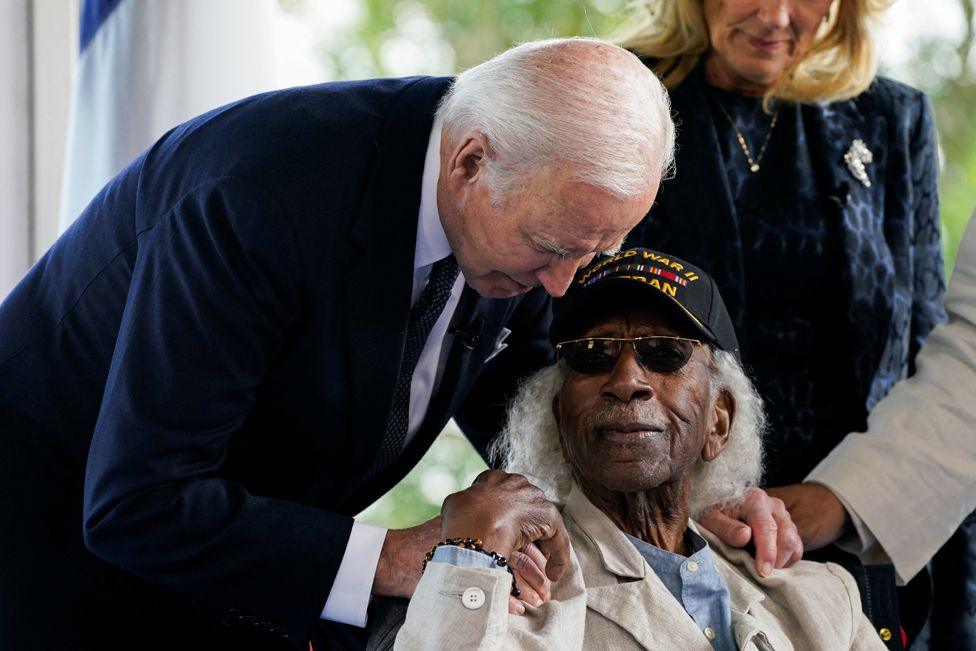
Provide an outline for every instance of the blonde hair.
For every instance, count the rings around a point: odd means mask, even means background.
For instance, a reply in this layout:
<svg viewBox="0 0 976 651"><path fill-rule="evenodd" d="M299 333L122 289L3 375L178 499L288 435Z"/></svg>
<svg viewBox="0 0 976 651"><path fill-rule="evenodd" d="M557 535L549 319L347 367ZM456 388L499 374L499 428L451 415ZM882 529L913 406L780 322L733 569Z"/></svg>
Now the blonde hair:
<svg viewBox="0 0 976 651"><path fill-rule="evenodd" d="M894 0L832 0L827 20L820 27L807 52L795 61L776 83L763 94L766 107L774 99L803 103L839 101L854 97L868 88L877 73L877 58L873 35L880 17ZM657 59L652 68L670 90L685 78L711 46L702 8L702 0L640 0L635 6L638 24L619 40L622 46L642 56Z"/></svg>

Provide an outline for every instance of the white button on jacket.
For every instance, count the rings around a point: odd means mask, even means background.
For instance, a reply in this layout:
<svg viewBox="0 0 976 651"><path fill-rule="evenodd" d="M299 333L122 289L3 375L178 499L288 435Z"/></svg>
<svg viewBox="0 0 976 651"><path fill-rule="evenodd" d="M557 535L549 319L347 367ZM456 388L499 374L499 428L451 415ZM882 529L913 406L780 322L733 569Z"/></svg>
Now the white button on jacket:
<svg viewBox="0 0 976 651"><path fill-rule="evenodd" d="M481 608L484 604L486 600L485 592L480 587L470 587L465 590L461 596L462 602L465 608L473 610Z"/></svg>

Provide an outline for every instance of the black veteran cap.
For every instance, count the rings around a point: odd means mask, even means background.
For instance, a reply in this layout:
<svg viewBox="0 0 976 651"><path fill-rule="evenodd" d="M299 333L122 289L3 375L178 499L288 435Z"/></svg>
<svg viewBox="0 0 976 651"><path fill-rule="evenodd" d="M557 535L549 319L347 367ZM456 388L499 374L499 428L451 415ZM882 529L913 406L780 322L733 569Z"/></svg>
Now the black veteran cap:
<svg viewBox="0 0 976 651"><path fill-rule="evenodd" d="M578 272L564 297L553 301L553 321L549 332L550 341L554 344L576 337L597 318L605 316L609 308L658 307L691 329L716 347L740 356L733 324L715 283L708 274L696 266L667 254L643 248L634 248L623 251L615 256L598 260Z"/></svg>

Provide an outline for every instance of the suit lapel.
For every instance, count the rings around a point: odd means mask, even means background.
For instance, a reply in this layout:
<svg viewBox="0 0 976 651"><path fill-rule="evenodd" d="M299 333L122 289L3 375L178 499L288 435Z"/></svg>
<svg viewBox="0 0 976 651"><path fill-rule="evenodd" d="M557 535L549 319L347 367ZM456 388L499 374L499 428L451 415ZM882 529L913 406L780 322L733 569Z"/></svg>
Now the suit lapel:
<svg viewBox="0 0 976 651"><path fill-rule="evenodd" d="M496 335L519 301L510 299L494 300L481 297L472 289L466 285L451 321L445 341L447 360L437 389L432 396L423 422L414 437L394 463L379 473L365 485L364 490L356 492L355 505L360 510L366 507L415 466L430 447L449 419L456 411L472 386L487 356L491 353ZM470 337L462 337L462 333L479 333L473 342ZM457 328L458 334L451 334Z"/></svg>
<svg viewBox="0 0 976 651"><path fill-rule="evenodd" d="M654 650L670 648L705 651L711 651L712 647L694 622L647 564L634 546L609 518L587 500L575 483L564 511L564 517L573 522L596 552L587 554L577 549L587 587L587 607L623 628L644 648Z"/></svg>
<svg viewBox="0 0 976 651"><path fill-rule="evenodd" d="M792 651L793 644L775 628L764 625L756 616L767 596L752 581L760 581L755 572L754 560L745 550L730 548L709 531L693 523L691 526L706 539L713 552L716 568L725 581L729 591L733 634L739 649L754 648L761 650Z"/></svg>
<svg viewBox="0 0 976 651"><path fill-rule="evenodd" d="M765 596L747 581L744 577L733 571L728 565L723 563L718 566L729 589L731 598L731 613L732 631L738 648L743 649L751 648L750 643L759 651L793 651L794 647L791 641L776 628L763 623L756 615Z"/></svg>
<svg viewBox="0 0 976 651"><path fill-rule="evenodd" d="M375 159L359 213L351 233L351 245L358 255L346 272L343 281L343 302L345 309L345 332L352 421L349 425L354 440L347 442L352 454L349 467L359 470L369 467L384 434L402 354L412 287L413 263L424 161L436 103L448 87L450 80L442 78L421 78L401 94L387 116L382 136L376 146Z"/></svg>
<svg viewBox="0 0 976 651"><path fill-rule="evenodd" d="M509 299L491 299L482 297L474 290L466 286L449 328L449 334L446 343L450 348L442 379L432 399L421 431L432 437L438 434L448 419L457 411L494 348L499 333L520 303L521 298Z"/></svg>
<svg viewBox="0 0 976 651"><path fill-rule="evenodd" d="M487 326L491 316L489 306L494 302L480 297L477 292L466 285L452 319L445 345L449 347L444 370L437 389L432 396L423 424L415 440L436 437L445 423L456 410L458 404L463 398L459 391L461 382L468 385L482 363L482 359L477 354L482 347L483 339L490 339L495 332Z"/></svg>

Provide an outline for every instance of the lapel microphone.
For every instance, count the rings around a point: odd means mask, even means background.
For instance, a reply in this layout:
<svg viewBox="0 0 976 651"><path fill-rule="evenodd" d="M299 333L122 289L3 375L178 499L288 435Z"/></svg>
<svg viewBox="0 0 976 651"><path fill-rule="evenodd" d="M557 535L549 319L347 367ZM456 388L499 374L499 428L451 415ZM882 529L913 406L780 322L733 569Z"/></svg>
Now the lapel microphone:
<svg viewBox="0 0 976 651"><path fill-rule="evenodd" d="M451 324L448 329L448 333L456 337L467 349L472 350L476 347L484 331L485 325L484 318L478 317L468 323L462 326Z"/></svg>

